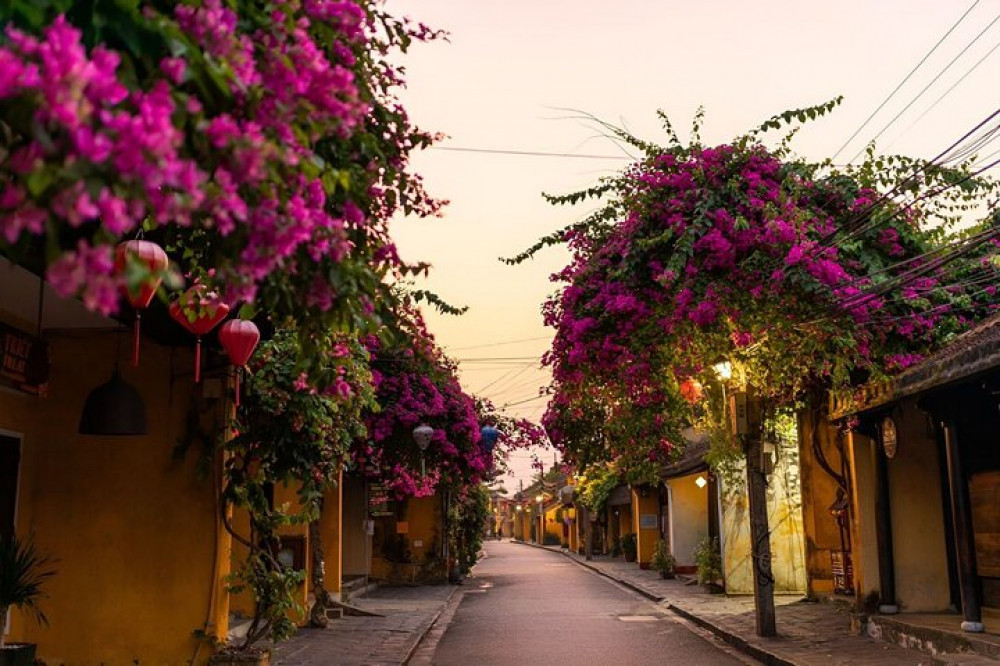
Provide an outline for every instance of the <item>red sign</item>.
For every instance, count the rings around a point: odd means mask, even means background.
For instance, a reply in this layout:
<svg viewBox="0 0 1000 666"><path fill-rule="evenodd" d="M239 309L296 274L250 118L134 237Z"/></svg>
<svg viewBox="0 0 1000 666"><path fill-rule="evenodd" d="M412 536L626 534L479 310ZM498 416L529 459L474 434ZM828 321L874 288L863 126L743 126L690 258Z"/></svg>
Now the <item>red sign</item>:
<svg viewBox="0 0 1000 666"><path fill-rule="evenodd" d="M44 341L0 323L0 383L32 395L45 395L48 376L48 364L47 351Z"/></svg>

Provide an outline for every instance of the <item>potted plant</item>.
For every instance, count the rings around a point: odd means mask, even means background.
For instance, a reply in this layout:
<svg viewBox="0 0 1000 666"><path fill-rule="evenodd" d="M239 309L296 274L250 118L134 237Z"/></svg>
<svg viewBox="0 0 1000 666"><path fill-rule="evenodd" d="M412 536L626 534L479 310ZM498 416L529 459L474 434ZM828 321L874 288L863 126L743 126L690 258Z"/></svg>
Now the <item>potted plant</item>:
<svg viewBox="0 0 1000 666"><path fill-rule="evenodd" d="M672 579L675 577L674 572L676 562L672 554L670 553L668 543L663 539L659 539L656 544L651 561L652 568L658 571L662 579Z"/></svg>
<svg viewBox="0 0 1000 666"><path fill-rule="evenodd" d="M694 557L697 568L697 580L709 593L718 594L724 591L721 585L716 582L722 578L722 561L717 537L703 539L695 549Z"/></svg>
<svg viewBox="0 0 1000 666"><path fill-rule="evenodd" d="M0 666L30 666L34 663L36 648L36 644L4 644L3 631L10 608L14 607L34 617L40 624L48 625L47 619L38 604L39 600L46 596L42 591L42 587L46 580L55 574L50 567L52 560L37 551L30 539L22 540L13 534L6 538L0 536Z"/></svg>
<svg viewBox="0 0 1000 666"><path fill-rule="evenodd" d="M637 535L633 533L627 533L621 537L621 547L622 553L626 562L635 562L637 558Z"/></svg>

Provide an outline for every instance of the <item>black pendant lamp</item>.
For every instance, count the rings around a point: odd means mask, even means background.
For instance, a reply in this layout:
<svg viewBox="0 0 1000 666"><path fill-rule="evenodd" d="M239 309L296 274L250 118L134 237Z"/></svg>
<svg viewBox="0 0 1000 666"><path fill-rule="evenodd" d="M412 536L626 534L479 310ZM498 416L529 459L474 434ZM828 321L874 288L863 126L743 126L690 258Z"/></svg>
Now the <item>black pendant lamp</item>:
<svg viewBox="0 0 1000 666"><path fill-rule="evenodd" d="M112 436L144 435L148 433L145 403L139 391L133 386L122 379L116 366L110 380L92 390L86 399L77 432L83 435Z"/></svg>

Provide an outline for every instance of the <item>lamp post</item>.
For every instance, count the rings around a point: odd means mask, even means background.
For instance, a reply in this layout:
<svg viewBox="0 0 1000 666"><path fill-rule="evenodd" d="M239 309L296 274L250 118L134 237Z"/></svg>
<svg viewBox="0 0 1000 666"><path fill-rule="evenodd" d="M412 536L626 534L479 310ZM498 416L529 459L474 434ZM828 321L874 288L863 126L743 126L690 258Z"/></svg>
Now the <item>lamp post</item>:
<svg viewBox="0 0 1000 666"><path fill-rule="evenodd" d="M751 539L751 556L754 591L756 631L760 637L771 637L777 635L774 599L774 579L771 566L771 553L767 509L767 474L771 471L765 460L765 446L762 440L761 402L750 388L727 392L731 434L742 442L746 460L747 490ZM727 362L718 364L714 367L725 388L732 379L732 366Z"/></svg>

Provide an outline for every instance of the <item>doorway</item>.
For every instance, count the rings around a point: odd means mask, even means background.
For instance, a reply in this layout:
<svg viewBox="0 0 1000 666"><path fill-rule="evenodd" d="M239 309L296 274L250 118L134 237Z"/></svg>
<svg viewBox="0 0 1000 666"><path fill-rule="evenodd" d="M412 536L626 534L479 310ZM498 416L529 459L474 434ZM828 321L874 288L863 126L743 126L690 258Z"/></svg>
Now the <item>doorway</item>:
<svg viewBox="0 0 1000 666"><path fill-rule="evenodd" d="M14 532L16 517L20 460L21 452L21 437L12 434L0 432L0 538L9 538Z"/></svg>

